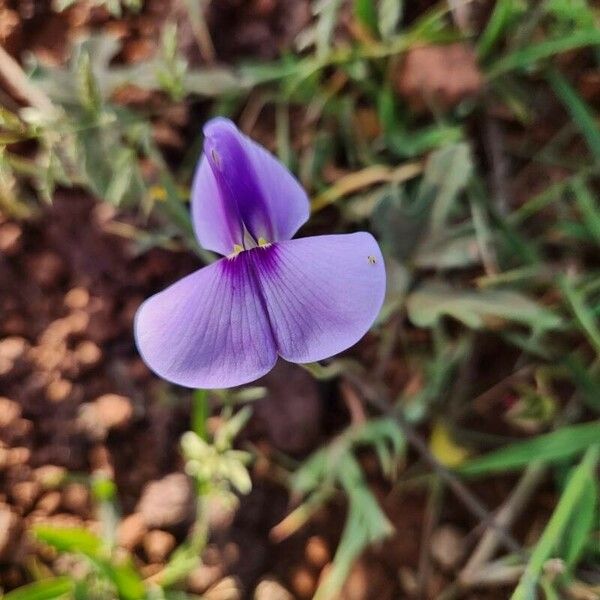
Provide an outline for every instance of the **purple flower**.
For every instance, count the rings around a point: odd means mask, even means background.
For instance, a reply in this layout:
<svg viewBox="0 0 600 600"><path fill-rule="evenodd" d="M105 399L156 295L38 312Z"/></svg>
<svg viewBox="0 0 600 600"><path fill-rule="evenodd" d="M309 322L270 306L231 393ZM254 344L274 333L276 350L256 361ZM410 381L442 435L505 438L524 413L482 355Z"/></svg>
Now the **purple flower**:
<svg viewBox="0 0 600 600"><path fill-rule="evenodd" d="M228 119L216 118L204 125L204 151L196 171L192 194L193 225L200 245L225 257L189 275L144 302L138 311L135 320L136 343L146 364L161 377L177 384L195 388L226 388L253 381L271 370L280 356L288 361L306 363L330 357L356 343L369 329L381 308L385 290L385 269L380 249L372 236L365 232L291 239L310 214L308 198L298 182L283 165L262 147L245 136Z"/></svg>

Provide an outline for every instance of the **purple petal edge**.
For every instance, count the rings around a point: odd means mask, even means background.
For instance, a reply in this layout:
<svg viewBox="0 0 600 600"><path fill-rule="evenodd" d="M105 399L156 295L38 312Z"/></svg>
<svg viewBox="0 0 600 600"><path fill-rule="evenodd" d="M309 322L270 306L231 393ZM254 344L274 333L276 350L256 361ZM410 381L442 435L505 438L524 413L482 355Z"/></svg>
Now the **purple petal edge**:
<svg viewBox="0 0 600 600"><path fill-rule="evenodd" d="M376 319L384 299L386 283L384 262L378 244L368 232L350 234L318 236L280 242L253 255L255 269L279 355L288 361L302 363L312 362L328 358L352 346L362 338Z"/></svg>
<svg viewBox="0 0 600 600"><path fill-rule="evenodd" d="M276 347L256 283L245 252L234 259L222 259L193 273L146 300L137 311L134 326L136 344L145 363L159 376L174 383L191 388L225 388L237 386L257 379L272 369L277 359Z"/></svg>

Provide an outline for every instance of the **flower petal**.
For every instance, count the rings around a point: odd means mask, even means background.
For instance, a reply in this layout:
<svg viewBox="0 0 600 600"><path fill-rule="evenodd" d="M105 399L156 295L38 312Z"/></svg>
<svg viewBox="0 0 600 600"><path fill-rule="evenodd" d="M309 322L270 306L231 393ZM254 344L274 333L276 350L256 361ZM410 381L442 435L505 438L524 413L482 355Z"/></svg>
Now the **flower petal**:
<svg viewBox="0 0 600 600"><path fill-rule="evenodd" d="M166 380L185 386L195 388L220 388L236 386L257 379L273 367L277 359L276 347L248 257L245 251L235 258L221 260L195 272L146 300L138 310L135 320L135 337L141 356L151 369Z"/></svg>
<svg viewBox="0 0 600 600"><path fill-rule="evenodd" d="M301 185L286 167L262 146L245 137L247 151L255 171L259 176L259 181L271 223L272 237L266 239L271 242L287 240L291 239L302 225L309 219L310 207L308 196Z"/></svg>
<svg viewBox="0 0 600 600"><path fill-rule="evenodd" d="M237 210L237 206L222 195L215 177L207 159L204 155L200 159L193 181L191 197L192 219L194 228L199 244L204 248L218 253L222 255L228 255L233 252L236 245L243 246L243 225Z"/></svg>
<svg viewBox="0 0 600 600"><path fill-rule="evenodd" d="M229 119L217 118L208 122L204 128L204 153L198 167L194 182L192 197L193 221L200 245L224 254L231 254L234 244L244 245L244 226L257 242L261 238L270 242L291 238L301 225L309 218L309 203L305 192L290 172L265 149L241 133Z"/></svg>
<svg viewBox="0 0 600 600"><path fill-rule="evenodd" d="M369 329L381 308L385 292L385 269L382 255L375 239L367 233L310 237L278 243L252 255L279 354L287 360L294 362L310 362L323 359L338 353L356 343Z"/></svg>

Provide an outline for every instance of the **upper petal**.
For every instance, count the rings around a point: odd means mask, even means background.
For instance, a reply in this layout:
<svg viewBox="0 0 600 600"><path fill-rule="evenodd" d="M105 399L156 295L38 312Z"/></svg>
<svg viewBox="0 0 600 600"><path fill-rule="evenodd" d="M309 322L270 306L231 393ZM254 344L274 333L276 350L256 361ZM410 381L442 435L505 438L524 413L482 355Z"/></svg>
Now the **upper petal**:
<svg viewBox="0 0 600 600"><path fill-rule="evenodd" d="M204 128L204 151L196 173L192 196L192 207L195 230L201 245L224 254L231 254L234 244L243 245L244 226L257 242L261 237L270 242L291 238L309 216L309 203L305 192L290 172L265 149L241 133L229 119L217 118L208 122Z"/></svg>
<svg viewBox="0 0 600 600"><path fill-rule="evenodd" d="M291 239L302 225L308 220L310 212L310 205L308 197L302 186L287 168L268 151L262 146L244 136L247 150L255 172L259 175L258 181L261 188L271 224L272 238L264 238L271 242Z"/></svg>
<svg viewBox="0 0 600 600"><path fill-rule="evenodd" d="M222 194L208 161L203 154L198 164L192 187L191 202L193 226L199 243L203 248L216 252L222 255L228 255L232 253L236 245L243 245L243 225L235 204Z"/></svg>
<svg viewBox="0 0 600 600"><path fill-rule="evenodd" d="M303 363L324 359L338 353L356 343L369 329L381 308L385 292L385 268L379 245L369 233L353 234L320 236L280 242L252 255L279 354L287 360Z"/></svg>
<svg viewBox="0 0 600 600"><path fill-rule="evenodd" d="M259 378L274 366L277 356L275 344L254 275L249 267L248 253L242 253L234 259L223 259L193 273L145 301L138 310L134 325L136 342L141 355L150 368L163 378L181 385L194 388L222 388L240 385Z"/></svg>

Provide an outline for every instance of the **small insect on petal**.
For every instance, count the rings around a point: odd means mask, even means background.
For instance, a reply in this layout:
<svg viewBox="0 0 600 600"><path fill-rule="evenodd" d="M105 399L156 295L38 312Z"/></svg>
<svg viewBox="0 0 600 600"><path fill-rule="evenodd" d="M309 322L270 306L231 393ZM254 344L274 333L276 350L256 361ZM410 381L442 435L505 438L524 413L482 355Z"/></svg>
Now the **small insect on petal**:
<svg viewBox="0 0 600 600"><path fill-rule="evenodd" d="M375 256L371 255L367 256L369 263L374 265L377 264L377 260Z"/></svg>
<svg viewBox="0 0 600 600"><path fill-rule="evenodd" d="M216 151L215 149L211 149L211 157L216 167L219 168L220 166L220 159L219 155Z"/></svg>

